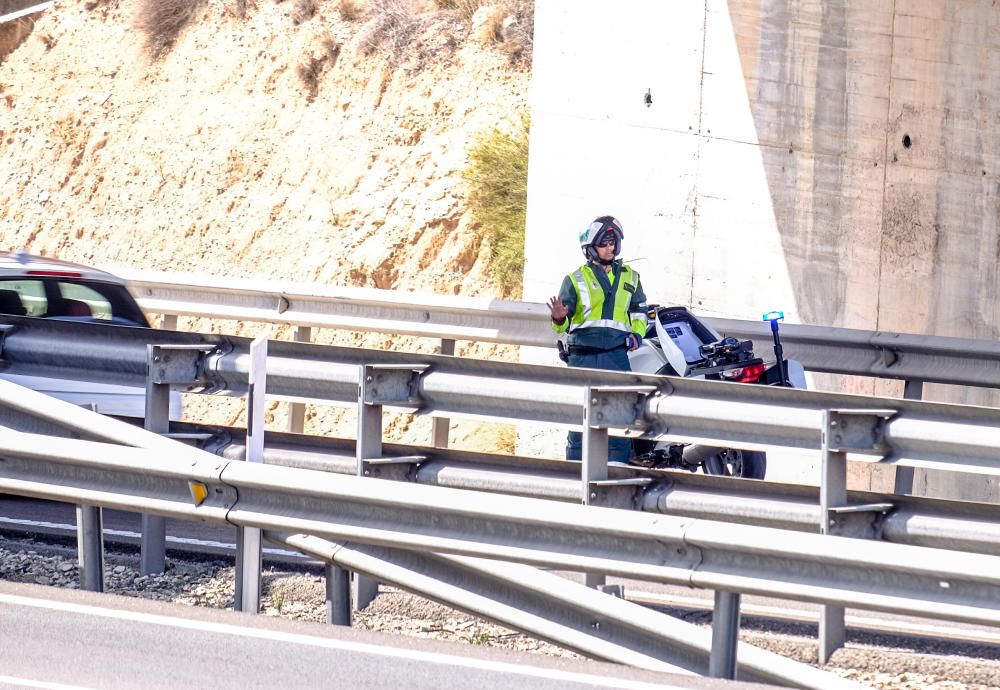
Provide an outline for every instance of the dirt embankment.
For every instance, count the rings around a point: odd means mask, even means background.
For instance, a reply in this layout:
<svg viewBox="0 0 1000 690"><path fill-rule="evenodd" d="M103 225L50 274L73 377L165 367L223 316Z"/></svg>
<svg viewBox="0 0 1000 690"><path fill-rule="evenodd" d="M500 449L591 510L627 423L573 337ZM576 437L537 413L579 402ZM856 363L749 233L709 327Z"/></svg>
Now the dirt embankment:
<svg viewBox="0 0 1000 690"><path fill-rule="evenodd" d="M466 190L460 176L475 134L515 117L525 107L529 72L525 62L513 62L501 36L483 32L485 15L508 11L481 10L475 18L458 9L440 10L435 3L373 1L347 20L336 1L298 2L204 0L169 50L153 59L133 14L142 3L91 0L60 3L7 36L9 52L0 64L0 245L97 265L126 265L154 269L468 295L497 294L486 272L487 250L465 204ZM357 345L432 348L432 344L354 334L326 335L322 339ZM350 434L350 422L322 422L311 431ZM187 322L185 328L234 330L234 325ZM386 25L385 9L404 5L407 13ZM218 421L237 421L238 405Z"/></svg>

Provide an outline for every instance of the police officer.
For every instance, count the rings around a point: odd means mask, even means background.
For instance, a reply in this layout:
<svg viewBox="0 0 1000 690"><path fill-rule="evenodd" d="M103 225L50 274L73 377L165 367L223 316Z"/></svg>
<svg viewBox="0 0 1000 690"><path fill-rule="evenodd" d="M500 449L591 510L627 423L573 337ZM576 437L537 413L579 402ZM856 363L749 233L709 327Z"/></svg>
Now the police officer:
<svg viewBox="0 0 1000 690"><path fill-rule="evenodd" d="M553 329L560 334L567 334L568 366L623 371L631 371L627 352L638 348L646 332L646 298L637 272L617 258L620 253L623 234L622 224L612 216L602 216L595 219L580 236L580 246L588 262L563 279L558 296L552 297L549 302ZM611 437L609 441L609 461L627 462L631 454L631 443L628 439ZM570 431L567 438L566 459L579 461L582 456L582 437L580 432Z"/></svg>

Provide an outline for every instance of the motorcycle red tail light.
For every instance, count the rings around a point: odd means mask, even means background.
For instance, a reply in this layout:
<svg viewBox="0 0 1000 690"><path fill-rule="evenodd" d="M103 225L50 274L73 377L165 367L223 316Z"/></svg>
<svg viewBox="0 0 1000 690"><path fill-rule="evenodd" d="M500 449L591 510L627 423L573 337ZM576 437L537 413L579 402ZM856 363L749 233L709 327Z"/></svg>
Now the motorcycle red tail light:
<svg viewBox="0 0 1000 690"><path fill-rule="evenodd" d="M766 365L762 363L758 363L721 372L721 377L731 380L743 383L749 383L756 382L766 370Z"/></svg>

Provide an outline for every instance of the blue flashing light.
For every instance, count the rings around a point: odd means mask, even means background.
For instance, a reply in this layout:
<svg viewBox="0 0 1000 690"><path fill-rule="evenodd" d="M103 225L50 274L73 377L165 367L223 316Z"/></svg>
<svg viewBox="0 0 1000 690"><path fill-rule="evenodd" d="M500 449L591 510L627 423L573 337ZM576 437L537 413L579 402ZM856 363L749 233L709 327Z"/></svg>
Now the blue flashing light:
<svg viewBox="0 0 1000 690"><path fill-rule="evenodd" d="M771 311L763 314L762 319L764 321L779 321L784 319L784 315L783 311Z"/></svg>

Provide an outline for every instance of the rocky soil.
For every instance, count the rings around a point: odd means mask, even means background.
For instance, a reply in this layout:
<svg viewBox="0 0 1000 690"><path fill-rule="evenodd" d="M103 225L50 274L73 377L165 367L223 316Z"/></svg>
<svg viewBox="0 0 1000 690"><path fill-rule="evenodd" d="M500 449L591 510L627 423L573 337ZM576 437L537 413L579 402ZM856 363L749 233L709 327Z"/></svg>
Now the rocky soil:
<svg viewBox="0 0 1000 690"><path fill-rule="evenodd" d="M0 245L83 262L306 282L471 295L491 293L481 234L467 209L461 173L476 135L518 116L525 107L530 63L512 61L501 36L485 36L472 17L419 0L370 1L347 20L338 0L315 0L311 16L299 16L303 2L243 2L242 15L229 0L200 0L194 15L168 51L150 56L140 22L142 2L95 1L60 3L58 10L36 15L29 35L0 64ZM478 21L495 11L517 22L513 0L484 2Z"/></svg>
<svg viewBox="0 0 1000 690"><path fill-rule="evenodd" d="M19 249L112 269L116 266L337 286L357 286L474 296L502 294L486 269L489 251L466 203L467 188L461 176L475 138L497 127L513 126L526 107L531 62L520 50L530 38L533 0L314 0L195 0L193 15L167 50L151 54L139 9L156 3L112 0L70 0L52 10L9 23L0 32L0 249ZM427 352L436 343L374 334L323 331L316 340L354 346ZM187 419L227 425L244 423L244 403L188 396ZM487 450L513 450L514 434L511 427L467 424L454 430L452 446L470 443ZM291 339L291 328L182 318L180 330ZM309 407L306 434L353 436L354 419L337 409ZM430 420L405 415L387 421L386 440L424 444L430 436ZM497 358L515 357L500 347L462 344L458 355ZM270 406L269 428L285 429L285 406Z"/></svg>
<svg viewBox="0 0 1000 690"><path fill-rule="evenodd" d="M902 647L895 648L854 642L835 654L827 670L874 688L906 690L988 690L1000 688L1000 663L996 648L965 646L958 655L952 649L912 651ZM355 615L354 626L366 629L478 645L488 645L539 654L573 656L571 652L384 585L379 596L369 607ZM224 562L169 559L167 572L160 576L142 576L135 555L108 553L106 571L106 593L147 598L189 605L233 609L234 567ZM0 579L69 588L78 588L78 568L74 550L63 547L0 538ZM263 579L262 614L323 623L325 619L324 584L321 573L267 569ZM816 664L815 640L775 627L743 625L742 640L800 661ZM705 614L695 613L688 620L708 626Z"/></svg>

